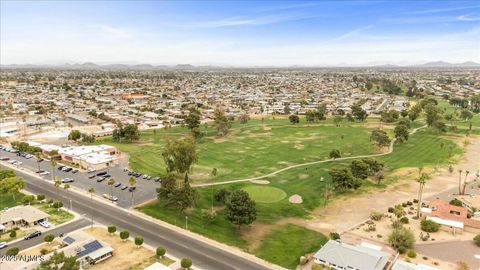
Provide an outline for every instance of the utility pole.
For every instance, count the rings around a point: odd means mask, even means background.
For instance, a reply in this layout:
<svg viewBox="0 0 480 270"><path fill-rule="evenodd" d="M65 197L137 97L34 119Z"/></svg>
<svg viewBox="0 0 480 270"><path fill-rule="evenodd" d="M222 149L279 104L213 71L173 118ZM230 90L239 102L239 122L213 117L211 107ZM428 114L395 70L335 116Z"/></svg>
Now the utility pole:
<svg viewBox="0 0 480 270"><path fill-rule="evenodd" d="M185 216L185 220L186 224L185 225L187 231L188 229L188 216Z"/></svg>

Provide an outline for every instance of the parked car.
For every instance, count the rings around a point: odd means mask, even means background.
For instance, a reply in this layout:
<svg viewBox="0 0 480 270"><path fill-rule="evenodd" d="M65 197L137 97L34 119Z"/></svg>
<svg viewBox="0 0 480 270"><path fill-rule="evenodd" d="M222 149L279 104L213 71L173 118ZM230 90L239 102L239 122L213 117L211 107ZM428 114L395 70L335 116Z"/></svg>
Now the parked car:
<svg viewBox="0 0 480 270"><path fill-rule="evenodd" d="M58 170L62 170L66 167L62 165L63 166L59 166L58 169Z"/></svg>
<svg viewBox="0 0 480 270"><path fill-rule="evenodd" d="M155 177L154 180L156 182L161 182L160 177Z"/></svg>
<svg viewBox="0 0 480 270"><path fill-rule="evenodd" d="M41 158L36 161L38 162L43 162L44 160L45 159Z"/></svg>
<svg viewBox="0 0 480 270"><path fill-rule="evenodd" d="M113 186L116 187L122 186L121 185L121 183L117 183Z"/></svg>
<svg viewBox="0 0 480 270"><path fill-rule="evenodd" d="M107 178L103 177L101 177L96 180L97 182L101 182L105 180Z"/></svg>
<svg viewBox="0 0 480 270"><path fill-rule="evenodd" d="M96 169L89 169L88 168L87 173L91 173L96 172Z"/></svg>
<svg viewBox="0 0 480 270"><path fill-rule="evenodd" d="M34 157L32 156L34 155L29 154L25 155L25 157L26 159L30 159Z"/></svg>
<svg viewBox="0 0 480 270"><path fill-rule="evenodd" d="M103 197L109 200L114 201L118 201L118 198L117 197L106 194L103 194Z"/></svg>
<svg viewBox="0 0 480 270"><path fill-rule="evenodd" d="M127 185L123 185L121 188L121 190L125 190L129 187Z"/></svg>
<svg viewBox="0 0 480 270"><path fill-rule="evenodd" d="M73 170L73 168L69 167L64 167L62 170L62 171L67 172L69 172Z"/></svg>
<svg viewBox="0 0 480 270"><path fill-rule="evenodd" d="M74 182L74 179L70 178L64 178L60 181L63 183L69 183Z"/></svg>
<svg viewBox="0 0 480 270"><path fill-rule="evenodd" d="M42 221L38 223L40 224L38 225L40 225L45 228L49 228L53 226L52 225L49 221Z"/></svg>
<svg viewBox="0 0 480 270"><path fill-rule="evenodd" d="M95 175L99 176L102 176L107 175L107 172L105 171L101 172L100 172Z"/></svg>
<svg viewBox="0 0 480 270"><path fill-rule="evenodd" d="M0 242L0 249L2 249L8 247L8 246L7 242Z"/></svg>
<svg viewBox="0 0 480 270"><path fill-rule="evenodd" d="M16 160L11 160L7 163L14 164L18 161Z"/></svg>
<svg viewBox="0 0 480 270"><path fill-rule="evenodd" d="M147 179L148 175L143 175L142 179L143 177L143 179Z"/></svg>
<svg viewBox="0 0 480 270"><path fill-rule="evenodd" d="M89 179L92 179L96 177L97 176L93 174L93 175L88 176Z"/></svg>
<svg viewBox="0 0 480 270"><path fill-rule="evenodd" d="M50 174L50 172L46 171L39 173L39 175L45 176Z"/></svg>
<svg viewBox="0 0 480 270"><path fill-rule="evenodd" d="M74 174L78 173L80 171L77 169L75 169L71 172Z"/></svg>
<svg viewBox="0 0 480 270"><path fill-rule="evenodd" d="M0 159L2 161L7 161L11 159L8 157L3 157L1 158Z"/></svg>
<svg viewBox="0 0 480 270"><path fill-rule="evenodd" d="M32 232L28 234L23 238L26 240L28 240L36 237L41 235L41 232L39 231L36 231Z"/></svg>
<svg viewBox="0 0 480 270"><path fill-rule="evenodd" d="M35 172L38 174L45 172L43 169L41 169Z"/></svg>

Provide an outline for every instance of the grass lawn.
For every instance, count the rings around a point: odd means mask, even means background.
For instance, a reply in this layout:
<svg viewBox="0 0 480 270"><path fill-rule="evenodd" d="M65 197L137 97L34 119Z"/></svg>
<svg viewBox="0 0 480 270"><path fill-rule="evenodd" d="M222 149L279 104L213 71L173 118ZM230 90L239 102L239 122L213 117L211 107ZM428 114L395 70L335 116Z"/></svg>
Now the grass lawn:
<svg viewBox="0 0 480 270"><path fill-rule="evenodd" d="M49 216L48 220L52 223L58 225L69 221L73 219L74 218L73 214L70 213L61 209L57 209L50 206L46 203L40 203L33 205L46 213L50 215Z"/></svg>
<svg viewBox="0 0 480 270"><path fill-rule="evenodd" d="M315 252L328 241L328 238L324 235L318 232L306 229L302 227L290 224L288 224L277 228L264 238L261 245L255 253L255 255L268 261L279 265L289 269L295 269L299 261L300 256L310 253Z"/></svg>
<svg viewBox="0 0 480 270"><path fill-rule="evenodd" d="M26 233L24 230L17 230L16 233L16 237L12 238L10 236L10 231L2 234L0 234L0 242L8 242L12 241L16 239L22 238Z"/></svg>
<svg viewBox="0 0 480 270"><path fill-rule="evenodd" d="M369 142L370 130L360 124L346 123L340 127L335 127L331 119L313 124L307 124L303 118L299 125L291 124L284 117L274 120L270 119L262 121L258 119L252 120L244 125L235 123L227 136L223 138L217 138L216 133L211 127L203 128L205 135L198 143L199 162L193 168L192 180L196 182L232 180L264 174L295 164L318 160L327 158L329 152L335 148L341 150L343 156L348 156L371 153L375 151ZM100 139L97 143L104 143L117 146L121 151L126 152L130 155L129 165L131 169L152 175L162 175L165 171L164 163L161 154L166 138L188 134L188 129L181 127L176 127L169 129L143 132L140 141L135 143L115 143L109 138ZM217 168L217 176L211 176L212 168Z"/></svg>
<svg viewBox="0 0 480 270"><path fill-rule="evenodd" d="M22 192L18 192L14 194L9 194L1 193L0 196L0 210L1 210L7 207L10 208L17 205L20 205L25 194L21 193Z"/></svg>
<svg viewBox="0 0 480 270"><path fill-rule="evenodd" d="M278 188L269 186L254 185L250 185L243 188L241 189L247 192L250 196L251 198L257 202L264 203L270 203L279 201L285 198L286 197L286 193L282 190Z"/></svg>

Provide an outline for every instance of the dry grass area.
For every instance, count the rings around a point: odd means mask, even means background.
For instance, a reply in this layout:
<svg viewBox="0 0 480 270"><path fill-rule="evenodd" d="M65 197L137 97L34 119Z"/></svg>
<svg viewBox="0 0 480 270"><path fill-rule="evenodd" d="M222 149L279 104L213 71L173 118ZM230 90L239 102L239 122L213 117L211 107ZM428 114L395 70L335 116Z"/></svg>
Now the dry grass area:
<svg viewBox="0 0 480 270"><path fill-rule="evenodd" d="M60 247L60 245L61 243L57 241L53 241L52 243L44 243L40 245L34 247L30 249L20 252L20 255L30 256L37 255L41 255L41 250L44 249L48 250L48 254L49 253Z"/></svg>
<svg viewBox="0 0 480 270"><path fill-rule="evenodd" d="M409 262L417 264L421 264L433 267L444 270L458 270L457 265L444 261L432 258L427 257L421 254L417 253L417 254L416 258L409 258L405 255L402 256L402 259Z"/></svg>
<svg viewBox="0 0 480 270"><path fill-rule="evenodd" d="M123 241L119 238L118 234L110 235L105 228L96 227L92 229L88 228L83 231L87 233L102 241L103 241L111 245L114 250L114 254L112 258L108 259L93 266L89 269L96 270L109 270L113 269L118 270L137 269L139 262L148 262L155 254L154 252L144 247L139 248L131 241Z"/></svg>

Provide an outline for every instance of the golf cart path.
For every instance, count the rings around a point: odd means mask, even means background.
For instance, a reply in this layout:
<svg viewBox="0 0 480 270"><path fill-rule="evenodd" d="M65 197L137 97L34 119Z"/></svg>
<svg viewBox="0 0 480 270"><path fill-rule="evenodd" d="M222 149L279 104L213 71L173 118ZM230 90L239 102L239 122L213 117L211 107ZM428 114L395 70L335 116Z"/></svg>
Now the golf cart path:
<svg viewBox="0 0 480 270"><path fill-rule="evenodd" d="M296 168L306 166L317 164L327 163L335 161L351 160L352 159L365 158L382 156L391 154L394 150L394 144L397 138L391 139L391 141L387 152L375 154L354 156L334 159L330 159L310 162L292 165L264 175L253 177L241 179L226 181L209 183L197 184L191 185L194 187L200 187L220 185L235 183L241 182L245 182L257 180L273 176L285 171ZM418 130L428 127L425 125L420 127L413 129L410 135L415 134Z"/></svg>

